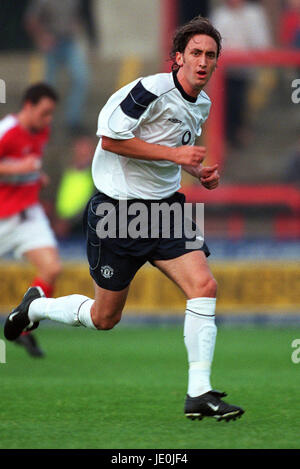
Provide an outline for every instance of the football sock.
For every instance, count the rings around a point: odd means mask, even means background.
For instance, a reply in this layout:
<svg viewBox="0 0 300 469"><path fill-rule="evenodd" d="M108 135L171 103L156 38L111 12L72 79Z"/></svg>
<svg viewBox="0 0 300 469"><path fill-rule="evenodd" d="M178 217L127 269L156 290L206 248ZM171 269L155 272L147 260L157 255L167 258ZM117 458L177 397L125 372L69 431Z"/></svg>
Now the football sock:
<svg viewBox="0 0 300 469"><path fill-rule="evenodd" d="M28 314L29 319L34 322L48 319L77 327L81 325L92 329L96 329L91 317L91 307L94 302L94 300L82 295L76 294L57 298L39 298L32 301L29 307Z"/></svg>
<svg viewBox="0 0 300 469"><path fill-rule="evenodd" d="M78 319L81 325L88 328L92 329L96 329L96 328L92 320L91 313L91 308L94 302L95 301L88 298L80 305L80 306L78 310Z"/></svg>
<svg viewBox="0 0 300 469"><path fill-rule="evenodd" d="M38 277L36 277L33 281L31 286L40 286L45 294L45 296L51 298L53 295L54 289L54 285L47 282Z"/></svg>
<svg viewBox="0 0 300 469"><path fill-rule="evenodd" d="M192 397L196 397L209 391L212 389L210 382L210 374L214 351L217 329L215 323L215 316L216 298L209 298L203 297L201 298L194 298L187 301L184 326L184 340L188 355L189 369L188 389L187 393Z"/></svg>

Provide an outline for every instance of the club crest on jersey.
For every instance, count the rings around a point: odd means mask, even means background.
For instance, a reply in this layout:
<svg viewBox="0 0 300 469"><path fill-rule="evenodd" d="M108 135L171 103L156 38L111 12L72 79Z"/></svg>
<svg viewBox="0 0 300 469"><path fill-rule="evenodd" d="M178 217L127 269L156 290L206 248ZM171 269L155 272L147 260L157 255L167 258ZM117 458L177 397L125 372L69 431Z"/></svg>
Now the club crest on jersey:
<svg viewBox="0 0 300 469"><path fill-rule="evenodd" d="M114 272L113 268L108 265L104 265L106 266L101 266L101 273L104 278L109 279L113 276Z"/></svg>

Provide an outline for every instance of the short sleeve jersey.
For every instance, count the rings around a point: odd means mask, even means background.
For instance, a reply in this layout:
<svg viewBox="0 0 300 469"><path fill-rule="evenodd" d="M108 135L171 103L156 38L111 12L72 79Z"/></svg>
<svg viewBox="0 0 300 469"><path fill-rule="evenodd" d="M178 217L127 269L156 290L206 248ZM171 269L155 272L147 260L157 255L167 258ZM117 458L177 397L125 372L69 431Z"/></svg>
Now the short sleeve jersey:
<svg viewBox="0 0 300 469"><path fill-rule="evenodd" d="M171 73L162 73L138 79L122 88L112 95L99 114L97 134L100 138L94 157L92 167L92 172L94 183L98 190L115 199L151 199L160 200L168 197L180 188L181 176L181 167L175 163L167 160L154 161L125 157L102 149L102 135L117 140L131 139L136 137L146 142L163 145L169 147L178 147L184 145L194 145L196 137L201 136L201 127L207 118L210 110L211 102L205 91L201 91L196 99L187 95L178 81L175 72Z"/></svg>
<svg viewBox="0 0 300 469"><path fill-rule="evenodd" d="M20 125L16 116L12 115L8 115L0 121L0 161L16 161L24 158L32 153L41 158L43 153L44 148L48 141L49 137L49 129L47 128L35 133L31 133ZM34 171L26 174L0 175L0 218L5 218L16 214L30 206L38 202L40 187L40 171Z"/></svg>

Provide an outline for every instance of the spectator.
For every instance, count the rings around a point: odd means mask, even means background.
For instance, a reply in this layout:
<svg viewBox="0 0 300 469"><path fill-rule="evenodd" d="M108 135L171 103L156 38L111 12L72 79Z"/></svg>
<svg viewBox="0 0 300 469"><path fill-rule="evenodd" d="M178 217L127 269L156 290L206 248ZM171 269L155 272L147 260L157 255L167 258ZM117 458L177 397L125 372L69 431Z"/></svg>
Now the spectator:
<svg viewBox="0 0 300 469"><path fill-rule="evenodd" d="M70 74L71 78L71 86L66 107L66 123L72 134L76 134L83 127L82 122L84 105L86 101L87 95L89 76L89 71L85 55L79 40L79 32L82 25L86 26L91 44L95 44L96 40L95 30L90 11L90 0L81 1L79 0L31 0L25 16L25 23L28 31L38 49L45 54L46 64L46 73L45 80L51 84L55 84L58 68L65 66Z"/></svg>
<svg viewBox="0 0 300 469"><path fill-rule="evenodd" d="M213 24L220 32L223 38L223 51L238 50L247 51L253 49L270 47L271 43L271 36L269 26L263 8L259 5L251 3L245 0L224 0L222 5L213 10L211 17ZM228 142L235 147L243 143L247 134L245 127L245 111L248 88L250 83L251 76L251 72L245 68L238 68L236 67L228 70L226 80L226 94L227 104L226 133Z"/></svg>
<svg viewBox="0 0 300 469"><path fill-rule="evenodd" d="M54 228L56 235L60 238L68 238L79 225L82 232L82 213L88 201L95 190L91 174L91 164L96 144L93 138L86 135L75 137L72 147L72 160L70 166L64 171L59 185L56 203L56 215L54 223Z"/></svg>

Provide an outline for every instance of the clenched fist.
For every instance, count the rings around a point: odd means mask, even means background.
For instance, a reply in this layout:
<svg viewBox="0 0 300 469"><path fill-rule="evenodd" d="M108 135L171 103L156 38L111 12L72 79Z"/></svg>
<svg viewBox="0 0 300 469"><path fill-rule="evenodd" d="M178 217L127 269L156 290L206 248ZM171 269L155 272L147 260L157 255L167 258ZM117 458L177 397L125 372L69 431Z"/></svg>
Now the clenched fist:
<svg viewBox="0 0 300 469"><path fill-rule="evenodd" d="M219 184L220 176L218 170L218 164L201 168L200 172L199 173L199 179L203 186L208 189L211 190L216 188Z"/></svg>

